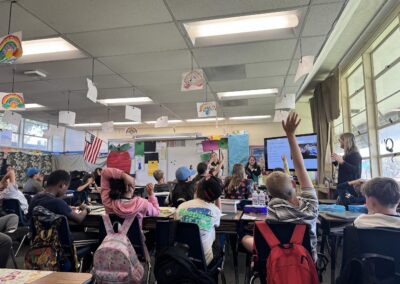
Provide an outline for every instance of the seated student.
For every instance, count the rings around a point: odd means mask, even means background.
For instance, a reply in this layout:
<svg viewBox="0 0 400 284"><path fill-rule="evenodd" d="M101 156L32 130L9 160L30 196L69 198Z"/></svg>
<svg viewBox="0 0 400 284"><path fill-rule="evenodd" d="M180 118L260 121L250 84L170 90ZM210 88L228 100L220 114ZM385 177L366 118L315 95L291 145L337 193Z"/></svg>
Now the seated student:
<svg viewBox="0 0 400 284"><path fill-rule="evenodd" d="M88 197L90 192L100 192L95 182L94 176L91 174L85 174L83 178L82 179L81 183L76 189L76 194L75 192L76 198L76 203L80 204L84 202L85 204L89 204Z"/></svg>
<svg viewBox="0 0 400 284"><path fill-rule="evenodd" d="M43 185L42 187L43 181L43 175L41 174L39 169L35 167L32 167L27 169L27 173L28 179L24 186L23 191L23 193L33 195L42 191L43 191Z"/></svg>
<svg viewBox="0 0 400 284"><path fill-rule="evenodd" d="M194 197L194 184L190 178L195 174L195 171L190 169L186 167L181 167L176 170L175 176L176 174L177 183L169 195L166 202L169 205L173 207L178 207L182 203L186 201L192 200Z"/></svg>
<svg viewBox="0 0 400 284"><path fill-rule="evenodd" d="M94 172L92 173L94 177L96 185L99 187L101 187L101 176L102 168L96 168Z"/></svg>
<svg viewBox="0 0 400 284"><path fill-rule="evenodd" d="M182 202L177 209L175 218L184 222L196 223L199 227L200 231L200 235L207 265L213 260L213 253L212 246L215 240L215 228L220 225L221 212L220 208L214 204L221 196L223 188L221 182L218 178L211 176L200 181L196 187L196 196L193 200Z"/></svg>
<svg viewBox="0 0 400 284"><path fill-rule="evenodd" d="M82 223L89 211L89 209L84 203L78 208L72 208L62 199L60 197L64 196L66 192L69 187L70 179L69 173L63 170L56 170L50 174L47 181L46 188L41 192L35 195L30 202L28 214L28 218L32 218L33 209L37 206L41 206L53 212L53 213L66 216L69 219L78 223Z"/></svg>
<svg viewBox="0 0 400 284"><path fill-rule="evenodd" d="M400 228L400 216L396 210L400 201L400 186L398 182L391 178L383 177L378 177L370 180L363 185L362 191L366 199L366 205L368 209L368 214L360 215L354 222L354 226L361 228L386 227Z"/></svg>
<svg viewBox="0 0 400 284"><path fill-rule="evenodd" d="M296 192L291 183L290 175L280 172L274 172L269 175L266 181L266 186L269 192L271 198L268 204L267 220L281 222L285 222L307 224L311 225L310 236L311 244L313 252L312 255L315 261L317 258L317 252L316 248L317 244L316 226L316 222L318 215L318 201L315 189L307 172L304 165L304 161L297 143L295 135L295 131L300 122L296 113L291 113L287 119L286 123L282 122L283 128L287 135L293 160L294 165L301 188L301 196L297 198ZM254 241L252 236L243 236L242 243L245 248L252 251Z"/></svg>
<svg viewBox="0 0 400 284"><path fill-rule="evenodd" d="M8 171L6 175L4 176L0 182L0 199L15 199L19 201L21 209L22 209L25 214L27 213L28 209L28 204L27 200L23 194L18 188L16 181L15 173L13 169Z"/></svg>
<svg viewBox="0 0 400 284"><path fill-rule="evenodd" d="M201 180L205 177L207 176L207 163L203 162L200 162L197 166L197 174L192 180L195 184Z"/></svg>
<svg viewBox="0 0 400 284"><path fill-rule="evenodd" d="M12 233L16 231L18 227L18 223L19 219L17 215L13 214L9 214L4 216L0 217L0 256L1 254L0 261L0 268L5 268L7 263L8 258L10 254L12 245L12 239L7 235L4 233Z"/></svg>
<svg viewBox="0 0 400 284"><path fill-rule="evenodd" d="M225 181L224 190L225 194L225 198L230 199L247 199L250 197L253 190L253 184L252 180L246 178L245 167L241 164L234 164L232 171L232 176L226 178Z"/></svg>
<svg viewBox="0 0 400 284"><path fill-rule="evenodd" d="M157 170L153 172L153 176L154 178L157 182L158 183L154 185L154 192L169 192L170 189L169 185L165 182L164 173L162 170Z"/></svg>
<svg viewBox="0 0 400 284"><path fill-rule="evenodd" d="M345 182L337 185L336 190L338 194L338 199L337 203L342 204L346 206L353 204L365 204L366 198L362 195L361 190L362 185L367 181L360 179L347 182Z"/></svg>
<svg viewBox="0 0 400 284"><path fill-rule="evenodd" d="M122 218L133 215L137 215L141 220L143 216L157 216L160 211L158 202L153 192L153 184L147 184L146 189L148 196L148 200L134 195L135 182L134 178L119 169L111 168L106 168L102 170L101 180L102 188L101 195L102 201L107 214L115 214Z"/></svg>

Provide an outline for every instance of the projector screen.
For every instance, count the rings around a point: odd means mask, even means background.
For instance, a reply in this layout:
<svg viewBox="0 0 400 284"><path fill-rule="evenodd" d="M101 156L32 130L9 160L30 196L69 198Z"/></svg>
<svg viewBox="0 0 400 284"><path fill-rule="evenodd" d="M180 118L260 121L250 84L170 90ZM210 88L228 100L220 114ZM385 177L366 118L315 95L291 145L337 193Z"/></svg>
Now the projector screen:
<svg viewBox="0 0 400 284"><path fill-rule="evenodd" d="M294 170L293 162L291 158L290 149L287 137L276 137L272 138L264 138L264 149L266 165L266 170L273 170L276 168L283 168L282 155L285 154L288 160L289 169ZM305 166L308 171L317 171L317 134L307 134L305 135L296 135L297 141L303 156Z"/></svg>

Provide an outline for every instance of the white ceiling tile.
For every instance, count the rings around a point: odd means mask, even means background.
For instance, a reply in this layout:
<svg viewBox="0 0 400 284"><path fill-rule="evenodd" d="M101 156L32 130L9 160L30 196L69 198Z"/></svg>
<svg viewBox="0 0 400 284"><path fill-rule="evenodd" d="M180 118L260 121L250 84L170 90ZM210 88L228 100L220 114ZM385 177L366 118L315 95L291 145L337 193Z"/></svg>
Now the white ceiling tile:
<svg viewBox="0 0 400 284"><path fill-rule="evenodd" d="M217 1L213 0L204 0L200 1L194 0L166 0L175 17L179 20L187 20L199 18L207 18L255 13L264 13L270 11L274 11L286 9L291 9L308 4L310 0L282 0L276 1L254 0L241 1L239 0L221 0Z"/></svg>
<svg viewBox="0 0 400 284"><path fill-rule="evenodd" d="M285 60L281 61L276 61L264 62L260 63L246 64L245 69L246 67L246 72L247 78L258 77L264 77L273 76L286 75L287 72L290 64L290 60Z"/></svg>
<svg viewBox="0 0 400 284"><path fill-rule="evenodd" d="M11 32L22 31L22 36L23 40L39 38L52 36L57 34L56 32L22 9L14 4L13 6L12 13ZM0 17L1 21L0 30L0 36L7 34L10 1L6 1L8 2L0 3Z"/></svg>
<svg viewBox="0 0 400 284"><path fill-rule="evenodd" d="M47 80L48 83L58 87L59 89L64 90L87 90L87 84L86 77L75 77L73 78L69 78L57 79ZM99 75L94 78L95 85L100 89L103 88L108 88L129 87L130 84L117 75Z"/></svg>
<svg viewBox="0 0 400 284"><path fill-rule="evenodd" d="M70 34L67 35L74 43L96 57L108 56L139 53L148 52L161 51L186 48L186 45L181 35L173 23L166 23L164 24L158 24L116 29Z"/></svg>
<svg viewBox="0 0 400 284"><path fill-rule="evenodd" d="M303 56L308 55L312 55L317 56L325 41L325 36L320 36L316 37L306 37L302 38L302 52ZM300 59L300 47L298 46L296 51L295 58Z"/></svg>
<svg viewBox="0 0 400 284"><path fill-rule="evenodd" d="M303 36L311 36L326 35L330 30L343 4L342 2L333 3L324 5L311 6L310 11L306 20L302 35Z"/></svg>
<svg viewBox="0 0 400 284"><path fill-rule="evenodd" d="M291 58L296 43L296 39L290 39L288 40L267 41L254 43L241 44L226 46L199 48L194 50L194 54L201 67L230 65L279 60L286 60Z"/></svg>
<svg viewBox="0 0 400 284"><path fill-rule="evenodd" d="M283 84L284 76L276 76L272 77L268 77L252 78L241 80L228 81L214 82L209 83L212 88L214 92L230 91L249 90L257 89L272 88L280 88Z"/></svg>
<svg viewBox="0 0 400 284"><path fill-rule="evenodd" d="M167 51L161 52L149 53L126 55L107 57L102 57L99 59L103 62L108 66L118 73L124 73L145 72L149 71L172 70L187 68L190 68L191 64L191 60L190 53L186 50L177 50L175 51Z"/></svg>
<svg viewBox="0 0 400 284"><path fill-rule="evenodd" d="M22 0L18 2L57 29L60 33L65 33L89 31L115 28L127 26L143 25L147 24L167 22L172 20L166 8L161 0L120 0L116 1L104 0L70 0L66 1L62 0Z"/></svg>
<svg viewBox="0 0 400 284"><path fill-rule="evenodd" d="M144 72L126 73L121 75L133 84L142 86L144 85L165 84L177 83L181 82L182 74L183 73L188 71L188 69L178 69L180 70L157 71Z"/></svg>

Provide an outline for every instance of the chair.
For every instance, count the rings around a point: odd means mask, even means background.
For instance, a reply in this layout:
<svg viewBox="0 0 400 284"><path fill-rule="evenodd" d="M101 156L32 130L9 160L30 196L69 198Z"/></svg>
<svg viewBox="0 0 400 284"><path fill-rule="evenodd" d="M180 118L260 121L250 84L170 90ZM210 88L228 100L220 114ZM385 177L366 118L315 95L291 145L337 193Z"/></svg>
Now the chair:
<svg viewBox="0 0 400 284"><path fill-rule="evenodd" d="M138 218L135 218L131 226L128 231L127 235L133 246L137 255L141 261L144 261L147 266L147 270L146 283L149 283L150 279L151 271L151 260L145 244L145 240L144 235L141 228L141 225ZM115 232L119 231L118 230L118 226L122 226L124 219L116 215L109 215L112 224ZM101 243L107 235L104 223L102 217L99 226L99 242Z"/></svg>
<svg viewBox="0 0 400 284"><path fill-rule="evenodd" d="M2 202L3 210L8 214L15 214L19 217L19 222L17 230L11 234L9 234L13 241L13 242L17 242L18 239L22 239L21 240L15 253L15 257L17 257L20 250L26 238L29 237L30 229L24 213L21 208L20 205L19 201L16 199L3 199L3 204Z"/></svg>
<svg viewBox="0 0 400 284"><path fill-rule="evenodd" d="M28 205L29 205L31 201L33 196L34 196L34 194L24 193L24 197L25 197L28 203Z"/></svg>
<svg viewBox="0 0 400 284"><path fill-rule="evenodd" d="M258 260L254 261L254 265L252 274L250 279L250 283L254 283L255 279L258 278L260 279L260 283L265 284L266 274L266 263L271 250L261 233L255 225L254 230L254 237L255 247L257 248L258 256ZM296 224L288 223L268 222L267 223L278 239L284 244L289 242L293 232ZM312 254L310 239L310 227L307 225L302 245Z"/></svg>
<svg viewBox="0 0 400 284"><path fill-rule="evenodd" d="M341 272L343 272L347 264L354 258L365 258L381 256L389 260L394 263L395 273L400 275L400 247L398 244L400 237L400 229L388 228L357 228L353 226L349 226L344 229L343 250ZM382 275L386 271L388 267L384 267L376 266L376 275Z"/></svg>
<svg viewBox="0 0 400 284"><path fill-rule="evenodd" d="M66 267L65 270L74 272L76 270L73 268L79 266L79 272L82 272L83 268L83 262L85 257L94 252L96 248L98 243L98 239L94 239L74 240L73 235L70 230L68 221L65 216L59 216L62 220L59 226L57 226L57 231L59 240L64 253L69 259L74 266L70 267ZM36 235L36 229L33 222L36 217L32 217L32 222L31 228L32 234L32 239L34 239ZM51 226L53 222L41 222L42 225L47 228ZM77 264L75 259L79 262Z"/></svg>
<svg viewBox="0 0 400 284"><path fill-rule="evenodd" d="M156 230L156 248L157 252L171 245L175 242L185 244L189 247L189 256L194 265L199 269L213 275L217 281L218 271L221 275L222 283L226 283L223 267L224 265L224 244L221 242L221 256L217 257L214 256L214 260L207 266L202 245L198 224L167 220L162 220L157 221Z"/></svg>

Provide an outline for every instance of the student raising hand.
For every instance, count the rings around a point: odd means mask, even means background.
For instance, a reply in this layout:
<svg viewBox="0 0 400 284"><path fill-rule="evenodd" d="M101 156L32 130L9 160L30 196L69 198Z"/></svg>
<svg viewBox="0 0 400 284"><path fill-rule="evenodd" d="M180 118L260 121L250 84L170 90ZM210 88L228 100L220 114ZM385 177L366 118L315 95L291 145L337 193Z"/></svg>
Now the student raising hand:
<svg viewBox="0 0 400 284"><path fill-rule="evenodd" d="M296 128L297 128L301 121L302 120L298 118L298 114L293 112L294 113L290 113L286 121L287 122L282 121L282 126L287 135L287 136L292 135L296 134L295 133Z"/></svg>

